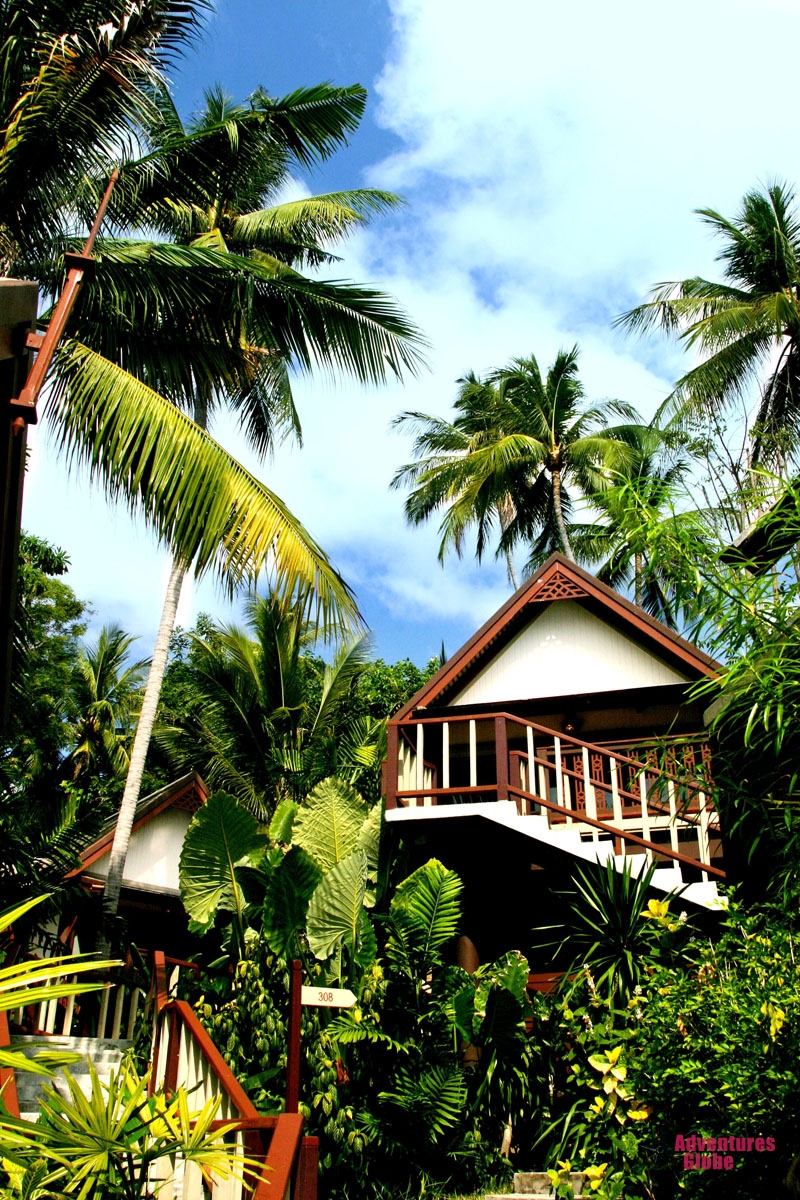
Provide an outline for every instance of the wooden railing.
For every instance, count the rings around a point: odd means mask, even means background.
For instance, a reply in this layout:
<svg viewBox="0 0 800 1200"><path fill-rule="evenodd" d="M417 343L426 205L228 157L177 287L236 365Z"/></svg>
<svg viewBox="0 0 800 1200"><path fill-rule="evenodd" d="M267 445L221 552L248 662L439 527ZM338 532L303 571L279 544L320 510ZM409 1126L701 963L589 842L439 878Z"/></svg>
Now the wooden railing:
<svg viewBox="0 0 800 1200"><path fill-rule="evenodd" d="M165 958L156 953L154 979L157 1013L152 1057L151 1090L163 1085L170 1092L181 1086L188 1094L191 1106L199 1109L213 1096L220 1096L219 1124L235 1123L237 1139L245 1156L264 1163L256 1183L249 1186L234 1178L214 1185L214 1200L240 1200L244 1195L256 1200L316 1200L318 1165L318 1138L303 1136L303 1116L292 1112L271 1116L259 1114L187 1002L168 998ZM187 1169L183 1184L182 1200L203 1200L202 1179L199 1171ZM169 1190L159 1190L159 1200L173 1200Z"/></svg>
<svg viewBox="0 0 800 1200"><path fill-rule="evenodd" d="M690 867L700 871L700 879L724 878L724 871L711 861L720 854L718 818L713 806L709 743L703 736L593 744L505 712L482 715L415 716L405 721L401 730L390 725L388 759L385 781L387 809L514 800L519 814L543 817L550 829L571 829L617 856L645 854L647 859L683 871Z"/></svg>
<svg viewBox="0 0 800 1200"><path fill-rule="evenodd" d="M11 1116L19 1118L20 1114L14 1070L9 1067L0 1067L0 1095L3 1103ZM7 1015L6 1011L0 1011L0 1049L7 1049L11 1045Z"/></svg>

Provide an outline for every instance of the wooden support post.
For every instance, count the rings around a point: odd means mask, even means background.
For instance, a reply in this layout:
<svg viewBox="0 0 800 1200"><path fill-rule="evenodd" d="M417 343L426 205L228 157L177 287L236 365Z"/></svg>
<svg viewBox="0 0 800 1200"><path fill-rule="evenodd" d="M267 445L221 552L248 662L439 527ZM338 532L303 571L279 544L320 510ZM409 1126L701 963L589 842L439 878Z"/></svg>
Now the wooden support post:
<svg viewBox="0 0 800 1200"><path fill-rule="evenodd" d="M387 727L387 755L384 764L384 776L383 783L387 810L397 808L398 775L399 743L398 726L390 722Z"/></svg>
<svg viewBox="0 0 800 1200"><path fill-rule="evenodd" d="M477 744L476 721L472 719L469 722L469 787L477 786Z"/></svg>
<svg viewBox="0 0 800 1200"><path fill-rule="evenodd" d="M288 1033L287 1081L285 1112L290 1113L297 1113L299 1109L301 1031L301 1007L302 963L295 959L291 964Z"/></svg>
<svg viewBox="0 0 800 1200"><path fill-rule="evenodd" d="M442 787L446 789L450 788L450 753L449 730L449 722L445 721L442 726Z"/></svg>
<svg viewBox="0 0 800 1200"><path fill-rule="evenodd" d="M319 1172L319 1139L315 1137L303 1137L300 1145L293 1196L293 1200L316 1200L317 1194L317 1184Z"/></svg>
<svg viewBox="0 0 800 1200"><path fill-rule="evenodd" d="M506 718L498 715L495 719L495 745L496 767L497 801L507 801L509 797L508 787L509 783L509 763Z"/></svg>

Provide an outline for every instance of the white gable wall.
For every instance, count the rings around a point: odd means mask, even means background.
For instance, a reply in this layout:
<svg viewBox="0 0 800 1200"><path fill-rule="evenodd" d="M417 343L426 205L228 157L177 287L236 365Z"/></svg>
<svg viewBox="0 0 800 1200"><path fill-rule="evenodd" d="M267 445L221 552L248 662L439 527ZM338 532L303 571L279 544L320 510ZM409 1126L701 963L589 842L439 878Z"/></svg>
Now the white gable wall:
<svg viewBox="0 0 800 1200"><path fill-rule="evenodd" d="M123 885L135 886L155 891L179 893L179 860L185 835L192 816L188 811L175 808L167 808L133 832L125 865ZM110 851L101 856L88 870L88 874L102 878L107 877Z"/></svg>
<svg viewBox="0 0 800 1200"><path fill-rule="evenodd" d="M689 682L691 677L676 670L655 654L641 646L574 601L560 600L550 603L539 616L517 634L449 704L466 705L541 698Z"/></svg>

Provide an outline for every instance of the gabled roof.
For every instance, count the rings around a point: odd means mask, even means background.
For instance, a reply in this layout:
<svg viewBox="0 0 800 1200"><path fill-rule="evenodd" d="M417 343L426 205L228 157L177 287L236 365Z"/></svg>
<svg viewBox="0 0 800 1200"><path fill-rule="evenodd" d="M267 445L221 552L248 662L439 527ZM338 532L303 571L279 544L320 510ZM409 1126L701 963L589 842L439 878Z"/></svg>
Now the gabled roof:
<svg viewBox="0 0 800 1200"><path fill-rule="evenodd" d="M588 605L610 622L621 627L637 642L696 678L714 674L721 667L716 661L564 556L556 552L445 664L392 719L393 723L402 720L418 707L447 703L447 695L479 661L482 668L512 636L542 611L541 606L562 600L569 600Z"/></svg>
<svg viewBox="0 0 800 1200"><path fill-rule="evenodd" d="M153 793L143 798L138 802L132 829L132 834L168 808L179 808L194 814L208 798L208 790L202 778L196 771L192 771ZM109 851L113 842L116 822L111 821L100 837L81 852L81 866L72 871L68 877L81 874Z"/></svg>

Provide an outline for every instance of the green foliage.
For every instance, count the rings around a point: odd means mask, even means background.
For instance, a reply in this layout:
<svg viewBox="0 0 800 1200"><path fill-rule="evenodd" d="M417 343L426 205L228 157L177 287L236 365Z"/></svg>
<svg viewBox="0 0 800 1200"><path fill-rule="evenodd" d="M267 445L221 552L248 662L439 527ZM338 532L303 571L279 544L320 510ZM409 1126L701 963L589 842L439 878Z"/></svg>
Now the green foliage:
<svg viewBox="0 0 800 1200"><path fill-rule="evenodd" d="M292 830L292 841L314 857L325 872L353 853L356 848L367 814L363 801L354 788L342 780L331 777L320 782L310 793L295 818Z"/></svg>
<svg viewBox="0 0 800 1200"><path fill-rule="evenodd" d="M72 729L88 715L81 666L88 659L79 642L86 629L87 608L62 578L68 568L67 555L37 537L22 534L17 606L11 716L0 745L0 901L9 904L23 897L49 892L56 898L65 888L65 876L76 864L79 850L99 834L114 790L105 761L82 765L78 770L68 757Z"/></svg>
<svg viewBox="0 0 800 1200"><path fill-rule="evenodd" d="M515 359L481 379L471 373L462 378L453 423L418 412L403 413L395 423L408 423L417 435L414 447L415 461L398 469L391 486L411 488L404 510L409 523L421 524L440 508L446 510L441 526L440 560L451 547L460 554L468 529L477 527L477 555L480 559L497 524L500 533L498 553L509 551L520 541L531 545L531 566L537 565L556 549L574 559L566 524L574 504L566 488L571 485L587 496L607 486L606 468L622 468L637 459L636 445L643 431L638 414L630 406L614 400L589 408L583 406L584 392L577 373L578 347L560 352L544 377L534 356Z"/></svg>
<svg viewBox="0 0 800 1200"><path fill-rule="evenodd" d="M665 900L647 899L656 868L655 862L637 875L633 875L633 862L628 858L621 870L610 860L593 871L576 866L573 879L573 891L566 894L566 909L564 923L557 927L562 936L555 955L568 954L567 976L573 976L589 968L595 986L606 993L610 1000L626 1003L654 965L678 954L688 935L684 913L682 920L669 913L671 896Z"/></svg>
<svg viewBox="0 0 800 1200"><path fill-rule="evenodd" d="M274 871L262 906L262 930L267 943L272 952L282 958L290 960L302 952L300 936L305 930L309 902L322 878L322 869L314 859L297 845L290 848Z"/></svg>
<svg viewBox="0 0 800 1200"><path fill-rule="evenodd" d="M111 1074L108 1084L101 1083L90 1061L91 1095L85 1096L75 1079L66 1071L69 1097L45 1086L41 1120L34 1124L9 1117L0 1117L0 1145L12 1195L26 1196L34 1183L46 1184L50 1194L73 1196L81 1200L116 1196L122 1200L141 1200L158 1192L158 1185L153 1193L153 1180L171 1175L178 1158L222 1180L254 1173L255 1163L237 1157L225 1137L231 1126L212 1129L221 1101L219 1097L207 1102L201 1110L192 1111L183 1087L167 1099L162 1090L148 1096L148 1076L138 1077L129 1066Z"/></svg>
<svg viewBox="0 0 800 1200"><path fill-rule="evenodd" d="M210 929L219 913L230 924L240 952L243 948L246 924L245 913L246 901L242 881L243 868L258 866L263 857L268 842L254 818L231 797L223 793L213 793L194 816L184 840L180 861L180 884L182 901L198 933Z"/></svg>
<svg viewBox="0 0 800 1200"><path fill-rule="evenodd" d="M354 852L336 863L324 876L311 898L307 916L307 934L310 949L318 959L324 960L332 956L337 949L346 945L354 959L359 951L359 934L367 883L367 863L364 853Z"/></svg>
<svg viewBox="0 0 800 1200"><path fill-rule="evenodd" d="M167 697L172 723L157 740L178 770L192 763L212 787L230 792L262 821L267 821L285 798L299 803L314 786L333 773L357 786L363 775L372 780L383 756L385 740L384 721L351 708L351 696L368 664L368 641L363 637L344 639L329 664L309 652L319 630L307 624L301 606L274 596L253 599L248 606L248 629L218 625L204 618L186 642L181 641L166 677ZM168 699L173 685L179 689L175 704Z"/></svg>

